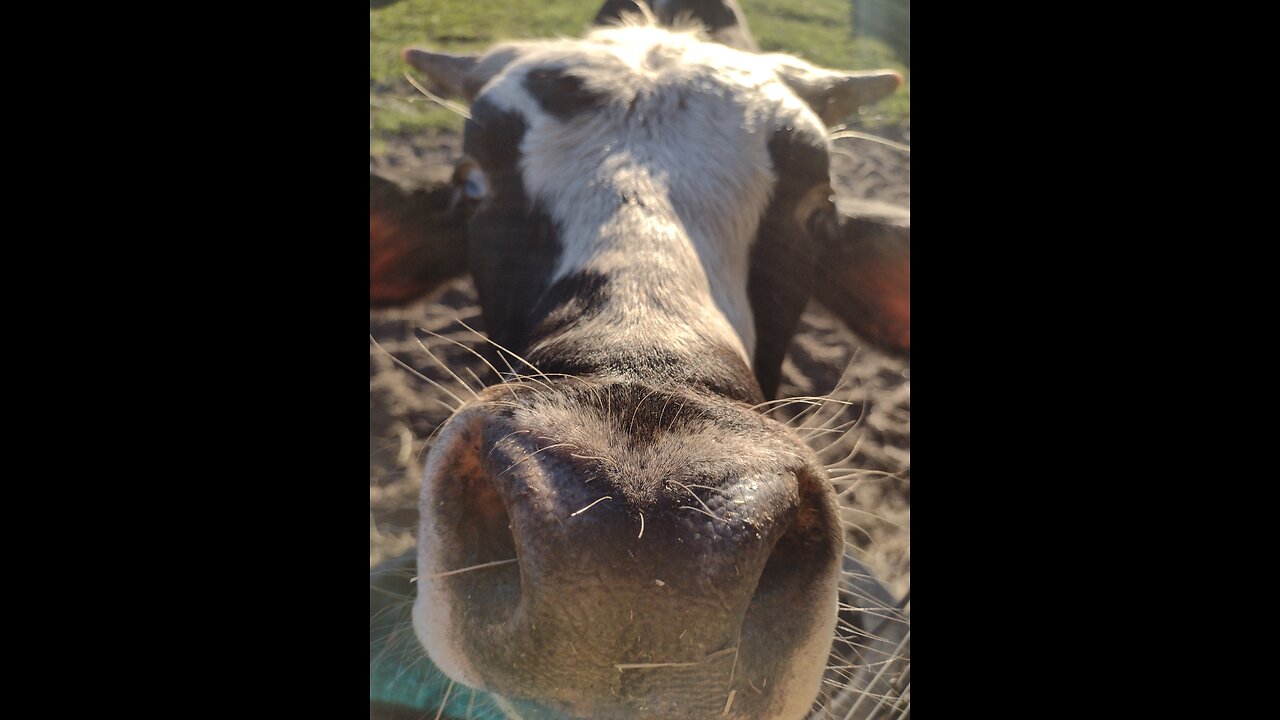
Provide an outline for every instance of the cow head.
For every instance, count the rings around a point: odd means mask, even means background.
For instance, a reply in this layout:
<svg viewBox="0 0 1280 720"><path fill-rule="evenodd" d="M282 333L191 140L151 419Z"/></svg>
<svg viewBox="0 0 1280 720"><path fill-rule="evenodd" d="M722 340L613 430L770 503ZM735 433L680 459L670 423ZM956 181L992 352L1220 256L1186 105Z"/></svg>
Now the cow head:
<svg viewBox="0 0 1280 720"><path fill-rule="evenodd" d="M823 465L800 439L759 410L776 388L783 355L816 282L843 287L817 293L854 306L853 320L885 346L907 349L909 265L900 245L847 237L831 203L825 121L893 90L896 73L833 73L788 56L754 54L709 41L700 33L629 21L576 40L505 43L472 57L409 48L403 57L442 90L470 102L464 147L470 163L455 181L471 200L464 252L438 252L455 265L462 256L475 281L488 334L520 367L464 405L443 427L427 461L421 498L415 630L434 662L456 681L500 695L518 717L617 719L718 717L791 720L804 716L819 689L834 630L843 541L834 497ZM423 211L447 220L456 215L456 191L422 203ZM431 230L447 244L459 245L454 222L435 222Z"/></svg>

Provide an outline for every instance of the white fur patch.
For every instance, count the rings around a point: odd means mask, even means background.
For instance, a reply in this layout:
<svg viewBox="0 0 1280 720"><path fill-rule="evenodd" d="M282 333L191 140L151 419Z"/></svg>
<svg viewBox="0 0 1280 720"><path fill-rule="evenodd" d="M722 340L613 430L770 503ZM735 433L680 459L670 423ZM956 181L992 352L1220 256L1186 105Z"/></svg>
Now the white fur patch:
<svg viewBox="0 0 1280 720"><path fill-rule="evenodd" d="M525 190L557 221L564 250L551 282L584 269L609 276L612 302L594 320L574 328L574 333L607 337L610 343L645 343L660 338L664 347L698 346L712 340L737 350L750 367L757 338L747 291L750 249L776 181L767 145L774 131L785 125L804 126L824 135L819 120L777 77L769 60L683 34L646 26L599 29L580 42L522 43L520 57L487 83L483 96L504 110L520 112L528 126L520 151ZM603 108L586 110L564 122L545 112L522 84L529 70L562 66L583 80L586 90L606 97Z"/></svg>

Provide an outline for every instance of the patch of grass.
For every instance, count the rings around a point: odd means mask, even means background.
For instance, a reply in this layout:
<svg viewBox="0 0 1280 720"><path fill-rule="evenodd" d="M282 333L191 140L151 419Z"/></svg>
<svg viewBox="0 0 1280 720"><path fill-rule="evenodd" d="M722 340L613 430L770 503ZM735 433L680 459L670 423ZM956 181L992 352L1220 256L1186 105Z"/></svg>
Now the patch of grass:
<svg viewBox="0 0 1280 720"><path fill-rule="evenodd" d="M872 129L894 126L908 127L910 115L910 71L887 44L874 38L853 37L849 0L739 0L749 25L762 51L791 53L821 66L833 69L855 70L888 68L896 70L904 76L904 86L892 97L866 108L859 114L846 119L849 125Z"/></svg>
<svg viewBox="0 0 1280 720"><path fill-rule="evenodd" d="M401 0L387 4L380 2L370 7L370 117L371 149L393 138L422 134L431 135L443 130L461 131L462 118L431 103L402 78L408 67L399 58L400 49L414 44L452 52L480 52L496 41L524 38L580 37L584 34L603 0L543 0L539 3L515 0ZM893 68L903 73L907 85L894 96L849 119L850 124L868 128L909 125L910 73L888 46L878 40L852 37L849 0L740 0L749 25L763 51L791 53L829 68L848 69Z"/></svg>
<svg viewBox="0 0 1280 720"><path fill-rule="evenodd" d="M423 133L430 135L442 129L461 131L463 119L459 115L436 104L410 87L407 94L391 92L378 93L370 90L370 126L371 136L377 137L409 135Z"/></svg>

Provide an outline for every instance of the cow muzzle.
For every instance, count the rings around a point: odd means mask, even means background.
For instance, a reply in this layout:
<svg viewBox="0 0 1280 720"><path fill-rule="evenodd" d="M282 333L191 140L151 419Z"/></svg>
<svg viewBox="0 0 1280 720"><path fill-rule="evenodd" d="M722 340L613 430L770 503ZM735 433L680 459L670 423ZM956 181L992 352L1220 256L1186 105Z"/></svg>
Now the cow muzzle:
<svg viewBox="0 0 1280 720"><path fill-rule="evenodd" d="M832 639L842 543L833 495L817 461L779 425L733 402L635 385L594 386L565 381L547 387L495 387L448 422L428 460L422 497L415 629L435 663L457 681L507 697L524 717L622 719L727 717L800 718L815 695Z"/></svg>

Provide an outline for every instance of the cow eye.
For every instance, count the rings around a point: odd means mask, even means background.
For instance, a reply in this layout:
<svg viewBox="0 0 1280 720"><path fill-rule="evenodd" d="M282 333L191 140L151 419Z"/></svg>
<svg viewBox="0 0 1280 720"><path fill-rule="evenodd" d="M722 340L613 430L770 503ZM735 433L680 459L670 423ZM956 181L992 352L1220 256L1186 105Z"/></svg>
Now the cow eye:
<svg viewBox="0 0 1280 720"><path fill-rule="evenodd" d="M450 203L450 210L462 204L480 200L489 194L489 185L485 175L473 157L465 156L455 167L451 180L452 191Z"/></svg>
<svg viewBox="0 0 1280 720"><path fill-rule="evenodd" d="M455 167L451 182L455 189L456 194L473 200L481 198L488 194L488 180L475 159L466 155Z"/></svg>
<svg viewBox="0 0 1280 720"><path fill-rule="evenodd" d="M465 195L471 199L479 199L488 194L488 182L483 173L477 165L470 169L466 175L463 187Z"/></svg>
<svg viewBox="0 0 1280 720"><path fill-rule="evenodd" d="M799 224L812 230L815 223L824 222L834 218L836 210L833 200L834 192L829 183L823 182L814 185L801 197L796 206L795 219Z"/></svg>

